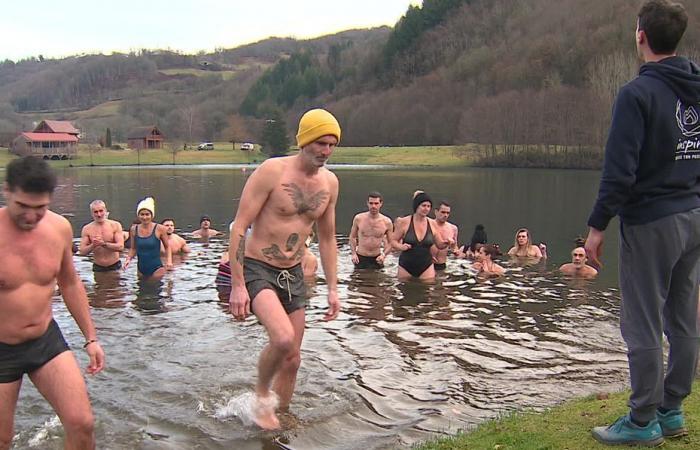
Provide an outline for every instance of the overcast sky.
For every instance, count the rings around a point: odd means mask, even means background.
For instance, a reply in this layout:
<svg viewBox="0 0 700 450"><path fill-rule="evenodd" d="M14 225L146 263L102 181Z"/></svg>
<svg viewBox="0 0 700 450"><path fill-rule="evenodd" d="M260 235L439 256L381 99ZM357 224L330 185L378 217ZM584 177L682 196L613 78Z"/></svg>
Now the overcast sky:
<svg viewBox="0 0 700 450"><path fill-rule="evenodd" d="M366 28L383 25L394 25L411 4L420 5L423 1L409 0L123 0L116 1L84 0L44 0L22 1L15 0L2 3L2 36L0 40L0 60L10 59L17 60L31 56L58 57L86 53L126 52L143 48L162 48L194 53L200 50L210 51L216 48L231 48L263 39L270 36L304 38L314 37L354 28Z"/></svg>

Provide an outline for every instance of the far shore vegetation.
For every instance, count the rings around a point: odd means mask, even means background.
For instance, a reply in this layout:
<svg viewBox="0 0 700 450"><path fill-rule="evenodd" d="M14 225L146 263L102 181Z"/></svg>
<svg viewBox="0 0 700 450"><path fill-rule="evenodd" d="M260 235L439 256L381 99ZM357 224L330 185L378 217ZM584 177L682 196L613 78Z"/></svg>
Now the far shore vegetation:
<svg viewBox="0 0 700 450"><path fill-rule="evenodd" d="M390 165L412 167L492 167L599 169L602 161L602 152L598 149L556 146L517 146L467 144L458 146L352 147L338 147L329 161L333 164ZM52 161L53 166L62 167L121 166L156 165L235 164L257 164L268 158L257 145L254 151L244 151L230 143L216 142L213 150L196 150L196 145L190 145L184 151L181 143L176 146L167 145L162 149L146 149L138 150L126 148L115 150L81 144L77 156L70 160ZM3 167L14 156L5 148L0 148L0 163ZM293 154L295 150L291 149L288 154Z"/></svg>
<svg viewBox="0 0 700 450"><path fill-rule="evenodd" d="M601 450L611 448L596 442L591 436L590 431L594 426L609 425L628 411L626 404L630 391L611 394L600 394L570 401L543 412L520 412L508 414L499 419L488 421L467 432L448 437L437 437L422 444L415 446L413 450L456 450L460 449L509 450ZM681 449L700 449L700 383L696 382L693 387L693 393L685 400L683 407L689 435L675 439L666 439L663 448L668 450Z"/></svg>

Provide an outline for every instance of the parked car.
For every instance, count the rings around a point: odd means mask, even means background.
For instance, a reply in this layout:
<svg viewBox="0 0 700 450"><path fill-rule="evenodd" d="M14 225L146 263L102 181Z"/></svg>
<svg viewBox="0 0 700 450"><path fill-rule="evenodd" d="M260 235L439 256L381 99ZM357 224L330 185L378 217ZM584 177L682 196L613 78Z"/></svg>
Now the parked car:
<svg viewBox="0 0 700 450"><path fill-rule="evenodd" d="M210 142L203 142L198 145L197 150L214 150L214 144Z"/></svg>
<svg viewBox="0 0 700 450"><path fill-rule="evenodd" d="M253 151L254 149L254 144L252 143L248 143L248 142L246 143L242 143L240 149L243 151Z"/></svg>

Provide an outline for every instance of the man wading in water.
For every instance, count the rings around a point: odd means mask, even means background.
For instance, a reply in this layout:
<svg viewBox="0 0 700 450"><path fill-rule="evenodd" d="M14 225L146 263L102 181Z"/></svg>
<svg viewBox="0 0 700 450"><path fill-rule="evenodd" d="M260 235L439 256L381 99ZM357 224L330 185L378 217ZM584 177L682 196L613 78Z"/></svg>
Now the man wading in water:
<svg viewBox="0 0 700 450"><path fill-rule="evenodd" d="M252 408L254 422L264 429L278 429L280 425L274 409L287 410L293 393L298 369L301 361L300 351L305 325L305 287L301 261L305 251L305 241L311 232L313 223L317 223L321 260L328 288L328 310L323 319L330 320L337 318L340 308L337 292L337 249L335 235L335 210L338 194L338 181L335 175L324 167L340 139L341 131L337 121L328 111L317 109L306 112L300 121L297 141L300 151L294 156L268 159L253 172L244 187L231 234L229 252L231 256L232 288L230 299L230 311L236 319L242 320L252 311L268 332L269 342L261 353L258 364L258 376ZM245 240L245 232L252 223L252 234Z"/></svg>

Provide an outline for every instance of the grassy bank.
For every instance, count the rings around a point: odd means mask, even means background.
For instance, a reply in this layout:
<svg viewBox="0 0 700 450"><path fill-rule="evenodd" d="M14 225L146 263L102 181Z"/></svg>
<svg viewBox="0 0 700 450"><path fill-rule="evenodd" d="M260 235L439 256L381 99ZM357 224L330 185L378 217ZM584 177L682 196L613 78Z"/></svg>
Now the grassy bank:
<svg viewBox="0 0 700 450"><path fill-rule="evenodd" d="M468 449L512 450L553 450L557 449L582 450L609 449L609 447L599 444L591 437L590 431L594 426L607 425L611 423L627 411L626 403L629 392L610 394L601 400L594 396L568 402L542 413L517 413L508 415L498 420L486 422L470 432L451 437L441 438L416 446L415 450L445 450ZM678 449L700 449L700 383L695 382L694 393L685 400L684 407L687 425L690 431L689 436L676 439L667 439L664 448L669 450Z"/></svg>
<svg viewBox="0 0 700 450"><path fill-rule="evenodd" d="M458 167L470 166L485 167L526 167L577 168L596 168L600 165L593 156L558 150L540 150L530 147L518 150L501 146L488 146L472 144L457 146L376 147L338 147L329 161L334 164ZM80 145L77 158L67 161L53 161L52 164L58 167L173 164L181 165L202 164L238 164L259 163L267 158L257 147L255 151L241 151L237 148L233 149L230 143L217 142L214 150L202 151L192 149L176 151L174 155L170 149L146 150L109 150ZM12 157L4 148L0 153L0 164L5 165Z"/></svg>

